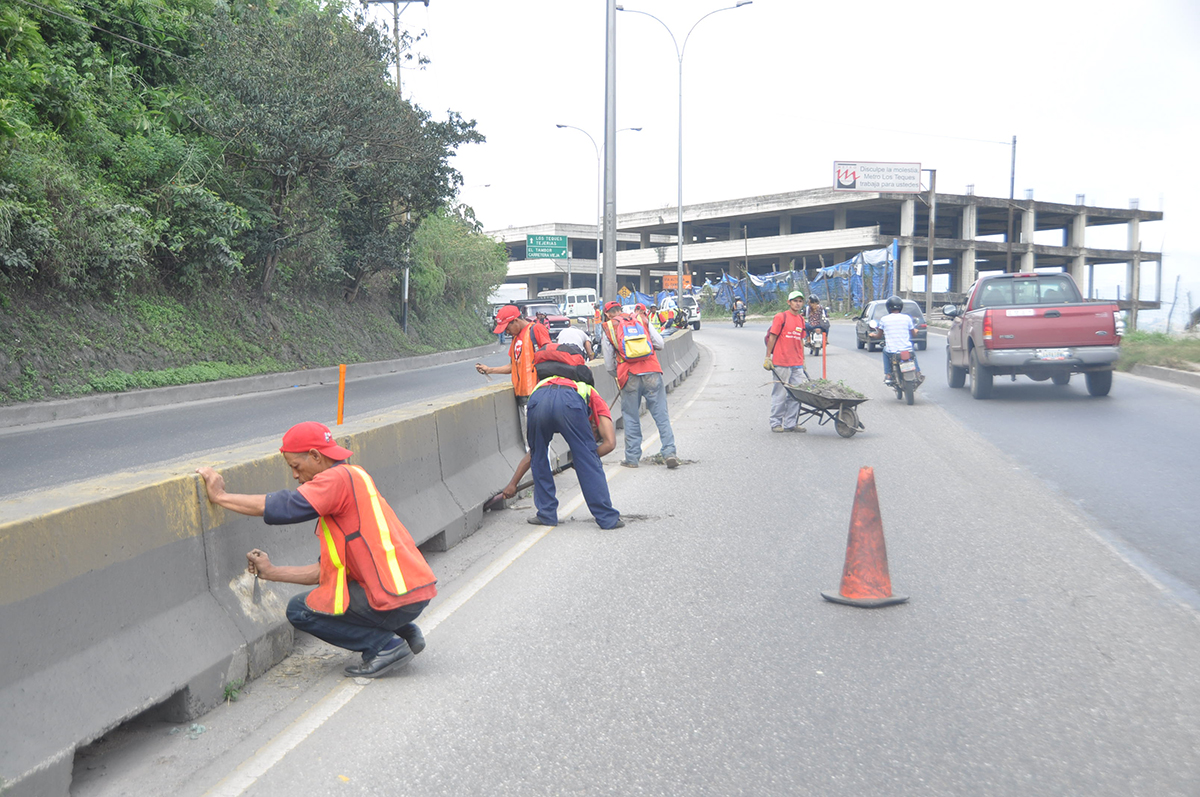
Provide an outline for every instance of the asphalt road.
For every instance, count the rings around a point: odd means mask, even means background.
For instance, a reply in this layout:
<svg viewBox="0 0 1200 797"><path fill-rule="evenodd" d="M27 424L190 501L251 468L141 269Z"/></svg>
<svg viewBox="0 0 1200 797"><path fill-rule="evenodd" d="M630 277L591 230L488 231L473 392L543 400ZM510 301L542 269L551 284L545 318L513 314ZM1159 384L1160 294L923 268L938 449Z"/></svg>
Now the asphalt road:
<svg viewBox="0 0 1200 797"><path fill-rule="evenodd" d="M683 463L676 471L646 464L637 470L609 467L614 502L629 524L619 531L600 531L578 504L570 472L560 475L561 525L544 535L523 522L530 505L489 514L483 528L452 551L430 557L442 591L422 620L430 646L406 672L360 685L339 675L350 656L303 639L300 653L201 721L203 732L171 733L177 726L150 723L107 744L108 754L77 759L77 795L171 793L244 795L1193 795L1200 792L1200 625L1197 614L1124 558L1098 534L1090 506L1023 460L1042 449L1074 445L1068 437L1014 447L1014 454L974 428L985 409L1021 421L1068 405L1060 396L1023 399L1024 413L1004 406L1007 386L978 406L942 386L933 370L914 407L895 401L882 384L879 357L833 346L828 374L868 394L860 413L867 430L848 440L810 422L808 434L771 434L767 429L768 375L761 369L763 327L738 329L707 323L699 342L705 347L698 370L670 397L671 414ZM837 590L859 467L872 466L895 591L912 596L908 604L870 611L823 602L819 590ZM1138 407L1153 399L1140 381L1118 377L1107 404L1080 396L1077 389L1034 385L1075 399L1061 416L1109 418L1109 405Z"/></svg>
<svg viewBox="0 0 1200 797"><path fill-rule="evenodd" d="M918 357L929 377L920 390L921 399L939 404L960 423L979 434L1085 512L1094 521L1093 526L1124 553L1200 611L1200 520L1200 390L1121 373L1116 374L1109 397L1091 398L1080 376L1064 387L1026 379L996 378L993 399L973 400L969 388L949 389L945 376L945 335L930 334L929 348ZM850 348L854 346L853 327L840 325L834 329L833 343ZM881 363L881 354L862 351L858 355ZM937 484L929 483L930 501L937 502ZM969 511L969 507L944 507L949 513ZM1022 495L1009 496L1014 503L1022 501ZM973 463L963 461L962 467L969 470Z"/></svg>
<svg viewBox="0 0 1200 797"><path fill-rule="evenodd" d="M293 423L315 419L333 427L336 421L337 384L327 384L217 399L19 427L0 428L0 498L104 476L117 471L133 470L263 440L279 439ZM353 421L396 406L469 390L485 385L488 379L475 371L471 360L347 382L343 420ZM503 365L508 359L504 352L484 359L486 365ZM492 380L509 378L492 375Z"/></svg>

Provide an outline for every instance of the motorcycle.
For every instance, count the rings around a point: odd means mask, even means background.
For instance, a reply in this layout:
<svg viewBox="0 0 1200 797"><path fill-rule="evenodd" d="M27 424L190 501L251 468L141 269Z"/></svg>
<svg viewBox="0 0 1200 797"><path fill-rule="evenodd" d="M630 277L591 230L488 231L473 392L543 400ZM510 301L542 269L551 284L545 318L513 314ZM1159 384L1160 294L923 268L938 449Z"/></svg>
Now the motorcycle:
<svg viewBox="0 0 1200 797"><path fill-rule="evenodd" d="M887 356L891 359L892 371L892 386L895 391L898 400L903 398L908 406L914 404L914 392L924 380L924 376L917 370L917 364L912 350L897 352L888 352Z"/></svg>
<svg viewBox="0 0 1200 797"><path fill-rule="evenodd" d="M819 355L825 343L824 332L821 328L814 328L808 334L806 338L806 344L810 354L815 355Z"/></svg>
<svg viewBox="0 0 1200 797"><path fill-rule="evenodd" d="M745 322L746 312L744 308L738 308L733 311L733 322L736 327L742 327Z"/></svg>

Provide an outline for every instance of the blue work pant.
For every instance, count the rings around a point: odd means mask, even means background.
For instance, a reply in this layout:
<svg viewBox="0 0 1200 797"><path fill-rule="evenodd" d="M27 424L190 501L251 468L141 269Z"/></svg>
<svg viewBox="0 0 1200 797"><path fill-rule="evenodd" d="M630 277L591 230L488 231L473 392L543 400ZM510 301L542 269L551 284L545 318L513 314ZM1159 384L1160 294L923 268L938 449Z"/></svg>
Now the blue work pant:
<svg viewBox="0 0 1200 797"><path fill-rule="evenodd" d="M574 388L548 385L535 390L528 402L528 424L531 462L530 466L534 481L534 500L538 516L545 524L554 525L558 523L556 490L548 455L549 443L556 433L562 435L571 450L574 467L583 495L592 514L602 528L612 528L620 519L620 514L612 506L609 490L589 420L590 414L587 402Z"/></svg>
<svg viewBox="0 0 1200 797"><path fill-rule="evenodd" d="M640 401L645 398L648 412L656 424L660 435L661 453L664 458L676 454L675 442L668 414L665 384L662 373L630 374L620 396L624 429L625 461L635 463L640 462L642 437L640 423Z"/></svg>
<svg viewBox="0 0 1200 797"><path fill-rule="evenodd" d="M306 593L297 594L288 603L286 614L289 621L296 629L310 634L334 646L362 653L365 660L372 658L397 636L399 629L413 622L430 602L422 601L387 611L378 611L369 606L363 587L357 582L347 579L350 606L342 615L331 615L315 612L305 604Z"/></svg>

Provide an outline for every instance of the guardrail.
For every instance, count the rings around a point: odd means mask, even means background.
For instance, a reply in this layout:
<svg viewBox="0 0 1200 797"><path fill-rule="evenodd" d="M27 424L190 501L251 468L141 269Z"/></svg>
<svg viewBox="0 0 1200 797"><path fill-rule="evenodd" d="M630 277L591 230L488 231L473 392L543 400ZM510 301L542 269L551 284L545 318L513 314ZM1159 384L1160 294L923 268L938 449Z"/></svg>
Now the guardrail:
<svg viewBox="0 0 1200 797"><path fill-rule="evenodd" d="M0 793L68 795L75 750L148 709L169 722L193 719L223 701L227 683L256 678L290 653L293 631L283 615L288 600L299 588L256 580L245 572L245 551L262 547L280 564L310 563L318 550L310 524L272 526L209 504L194 467L214 464L234 493L268 493L288 486L287 472L273 443L227 452L225 460L176 464L174 472L146 471L48 491L0 506L0 638L3 642L0 676ZM370 474L418 543L438 551L452 546L481 526L483 506L506 482L524 453L511 386L505 383L338 428L338 438ZM690 332L670 336L663 358L664 374L675 385L694 368L698 354ZM597 386L619 419L616 385L599 362L593 365ZM569 462L569 450L557 437L550 453L557 469Z"/></svg>

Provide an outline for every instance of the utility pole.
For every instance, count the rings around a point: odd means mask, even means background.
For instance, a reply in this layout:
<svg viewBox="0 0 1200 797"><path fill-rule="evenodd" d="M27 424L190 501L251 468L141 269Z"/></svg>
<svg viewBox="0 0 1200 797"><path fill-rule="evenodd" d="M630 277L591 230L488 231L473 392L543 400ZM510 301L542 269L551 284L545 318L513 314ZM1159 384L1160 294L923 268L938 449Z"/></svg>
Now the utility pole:
<svg viewBox="0 0 1200 797"><path fill-rule="evenodd" d="M1011 145L1010 190L1008 208L1008 220L1006 240L1006 264L1005 273L1012 273L1012 248L1013 226L1013 207L1015 183L1015 164L1016 138L1014 134Z"/></svg>
<svg viewBox="0 0 1200 797"><path fill-rule="evenodd" d="M616 276L616 141L616 0L606 0L606 47L605 102L604 168L603 290L599 299L612 301L617 296Z"/></svg>
<svg viewBox="0 0 1200 797"><path fill-rule="evenodd" d="M927 316L932 310L934 260L934 241L936 218L936 169L928 169L931 176L929 194L929 216L927 246L926 297L925 312Z"/></svg>
<svg viewBox="0 0 1200 797"><path fill-rule="evenodd" d="M428 8L430 0L363 0L368 5L379 3L389 3L393 5L393 35L396 52L396 92L398 97L402 97L401 86L401 80L399 20L401 4L407 5L414 2L421 2Z"/></svg>

